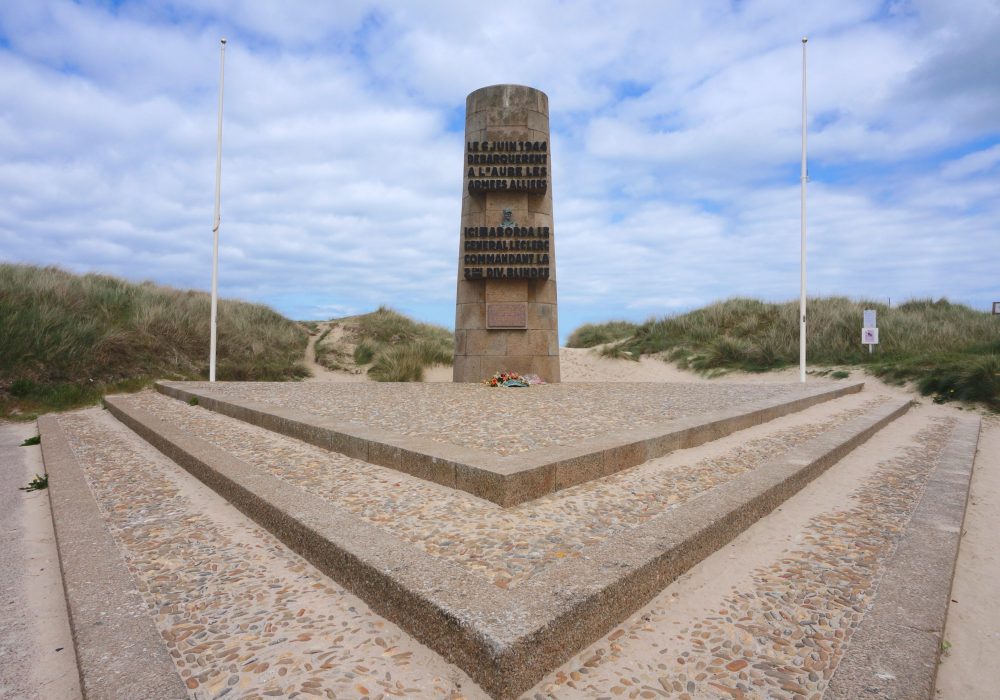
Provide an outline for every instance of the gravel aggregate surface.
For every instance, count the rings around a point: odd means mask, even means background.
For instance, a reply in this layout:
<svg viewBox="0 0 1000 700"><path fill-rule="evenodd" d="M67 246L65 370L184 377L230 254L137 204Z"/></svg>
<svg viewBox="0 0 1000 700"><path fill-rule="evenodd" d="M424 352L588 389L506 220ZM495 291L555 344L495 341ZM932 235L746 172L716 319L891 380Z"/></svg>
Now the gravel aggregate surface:
<svg viewBox="0 0 1000 700"><path fill-rule="evenodd" d="M688 451L655 459L637 467L553 493L507 510L473 495L340 455L150 391L130 397L127 401L254 466L353 513L432 555L463 565L500 588L512 588L561 558L582 556L586 548L665 513L816 436L863 413L885 400L858 394L837 401L844 407L830 416L809 420L810 411L765 425L765 435L748 441L738 435L719 442L727 448L707 459L696 457L704 451Z"/></svg>
<svg viewBox="0 0 1000 700"><path fill-rule="evenodd" d="M462 698L464 685L482 698L481 691L459 670L409 636L239 513L177 466L153 451L132 433L100 411L92 410L61 416L60 422L80 463L97 503L192 698L325 697Z"/></svg>
<svg viewBox="0 0 1000 700"><path fill-rule="evenodd" d="M938 463L956 420L938 417L914 436L913 443L877 465L850 495L850 506L817 513L797 539L799 544L779 558L753 571L748 585L736 587L716 601L704 600L705 614L691 622L679 623L670 588L663 591L655 600L600 641L575 656L536 687L535 697L569 698L595 697L707 699L712 698L799 700L821 699L851 638L872 603L887 563L924 491L929 476Z"/></svg>
<svg viewBox="0 0 1000 700"><path fill-rule="evenodd" d="M103 412L91 409L59 417L114 539L193 698L337 697L486 698L465 674L385 620ZM750 576L717 598L700 601L702 612L679 623L669 587L631 618L549 674L525 698L767 698L819 700L876 593L880 579L951 433L955 419L933 418L869 468L836 505L810 513L793 546L753 569ZM307 490L434 555L461 564L498 586L512 588L559 559L584 555L587 547L665 513L884 402L886 395L857 394L756 427L749 438L739 433L508 509L462 492L348 458L149 391L127 400L269 474Z"/></svg>
<svg viewBox="0 0 1000 700"><path fill-rule="evenodd" d="M404 436L420 436L442 443L475 448L501 455L517 454L544 447L570 445L628 427L637 428L783 396L791 397L804 391L801 384L603 383L576 383L541 385L523 389L496 388L478 384L444 383L369 383L362 385L329 383L191 382L184 386L234 399L259 402L383 429Z"/></svg>

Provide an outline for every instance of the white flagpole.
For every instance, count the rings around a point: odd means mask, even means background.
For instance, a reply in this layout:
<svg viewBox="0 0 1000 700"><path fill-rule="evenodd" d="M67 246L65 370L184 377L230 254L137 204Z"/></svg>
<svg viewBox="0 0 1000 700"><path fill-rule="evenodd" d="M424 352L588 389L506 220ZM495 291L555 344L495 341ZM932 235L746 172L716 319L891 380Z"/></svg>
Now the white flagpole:
<svg viewBox="0 0 1000 700"><path fill-rule="evenodd" d="M219 95L217 151L215 197L213 225L213 260L211 290L210 356L209 381L214 383L216 379L217 318L218 280L218 250L220 219L221 158L222 150L223 97L224 89L224 63L226 39L222 37L220 53L220 88Z"/></svg>
<svg viewBox="0 0 1000 700"><path fill-rule="evenodd" d="M807 37L802 37L803 60L802 77L802 144L801 167L801 207L800 246L800 382L804 383L806 379L806 194L807 172L806 147L807 141L807 112L806 51Z"/></svg>

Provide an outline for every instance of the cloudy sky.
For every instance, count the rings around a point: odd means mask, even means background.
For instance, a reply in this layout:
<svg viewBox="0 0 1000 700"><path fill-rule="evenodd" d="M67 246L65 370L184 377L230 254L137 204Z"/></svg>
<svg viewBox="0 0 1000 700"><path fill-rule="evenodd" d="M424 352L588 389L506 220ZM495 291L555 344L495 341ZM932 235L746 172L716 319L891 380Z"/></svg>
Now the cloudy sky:
<svg viewBox="0 0 1000 700"><path fill-rule="evenodd" d="M0 2L0 260L107 273L182 287L209 289L220 37L227 36L219 290L226 296L264 302L295 318L324 318L371 310L383 302L424 320L453 325L462 171L465 95L481 86L520 82L549 94L561 335L583 322L670 314L736 294L783 301L798 297L801 37L809 35L809 294L893 299L944 296L986 310L1000 288L1000 0L600 2L312 2L185 0L105 2Z"/></svg>

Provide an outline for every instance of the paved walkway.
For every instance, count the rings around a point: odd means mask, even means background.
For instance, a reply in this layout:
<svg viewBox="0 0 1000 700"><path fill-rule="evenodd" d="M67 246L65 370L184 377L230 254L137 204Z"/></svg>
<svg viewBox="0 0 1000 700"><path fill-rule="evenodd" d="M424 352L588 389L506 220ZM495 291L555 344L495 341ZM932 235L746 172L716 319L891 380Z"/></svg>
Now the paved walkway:
<svg viewBox="0 0 1000 700"><path fill-rule="evenodd" d="M34 423L0 423L0 599L0 698L7 700L33 699L46 700L53 698L72 700L80 697L77 669L67 616L46 490L27 493L19 489L44 471L39 447L19 447L26 438L38 435Z"/></svg>
<svg viewBox="0 0 1000 700"><path fill-rule="evenodd" d="M349 384L321 383L312 384L252 382L184 382L184 388L210 390L213 395L295 409L392 432L399 435L421 437L443 443L485 450L500 455L518 454L541 448L575 444L607 433L651 425L772 398L794 396L810 388L794 383L757 385L751 384L579 383L536 386L528 390L490 388L481 384L425 383L367 383L362 390Z"/></svg>
<svg viewBox="0 0 1000 700"><path fill-rule="evenodd" d="M837 698L836 671L877 596L878 589L959 420L920 407L882 431L784 505L662 591L646 607L549 674L524 697ZM59 418L109 529L192 698L292 696L347 697L486 697L464 673L378 615L115 421L108 413L91 409ZM269 474L347 510L428 553L473 571L485 584L512 589L555 562L586 554L587 547L690 502L783 452L880 404L887 397L866 391L688 450L680 451L607 478L574 487L510 509L391 470L355 461L150 392L128 400Z"/></svg>
<svg viewBox="0 0 1000 700"><path fill-rule="evenodd" d="M460 684L471 685L462 673L375 613L365 603L322 574L179 467L163 457L103 411L91 410L64 416L60 419L108 526L192 698L296 696L353 697L386 695L400 697L457 697Z"/></svg>
<svg viewBox="0 0 1000 700"><path fill-rule="evenodd" d="M461 491L336 454L158 394L147 391L127 401L244 461L352 513L435 556L461 564L500 588L512 588L561 558L582 556L586 547L598 544L617 532L637 526L667 512L882 403L884 397L856 394L836 401L839 408L831 413L826 404L766 424L750 434L746 430L719 441L701 452L687 451L656 459L606 478L581 484L508 509ZM693 454L707 455L692 461Z"/></svg>
<svg viewBox="0 0 1000 700"><path fill-rule="evenodd" d="M814 482L783 507L696 567L607 637L583 651L536 687L553 697L594 696L709 698L824 698L838 666L876 596L887 567L954 426L954 421L915 414L901 418ZM894 695L873 697L928 697L929 689L897 689Z"/></svg>

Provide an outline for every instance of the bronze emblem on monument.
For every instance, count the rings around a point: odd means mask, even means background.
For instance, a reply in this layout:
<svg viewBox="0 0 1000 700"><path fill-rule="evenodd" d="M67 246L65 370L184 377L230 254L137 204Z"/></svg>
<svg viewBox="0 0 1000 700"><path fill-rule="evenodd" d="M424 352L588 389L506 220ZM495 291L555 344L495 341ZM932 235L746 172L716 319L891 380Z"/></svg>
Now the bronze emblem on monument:
<svg viewBox="0 0 1000 700"><path fill-rule="evenodd" d="M513 220L513 216L512 209L508 208L504 208L503 210L501 226L502 229L507 230L515 228L517 225Z"/></svg>

